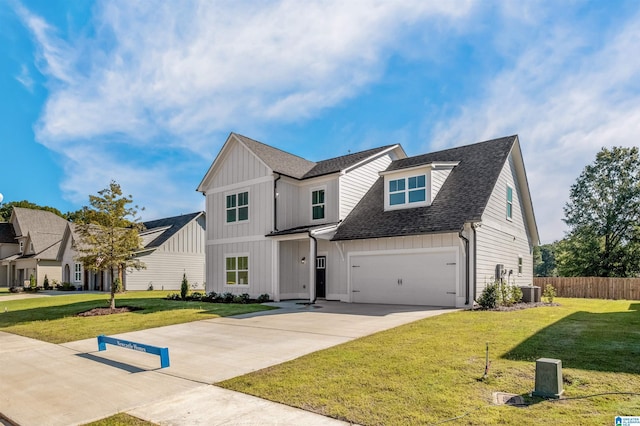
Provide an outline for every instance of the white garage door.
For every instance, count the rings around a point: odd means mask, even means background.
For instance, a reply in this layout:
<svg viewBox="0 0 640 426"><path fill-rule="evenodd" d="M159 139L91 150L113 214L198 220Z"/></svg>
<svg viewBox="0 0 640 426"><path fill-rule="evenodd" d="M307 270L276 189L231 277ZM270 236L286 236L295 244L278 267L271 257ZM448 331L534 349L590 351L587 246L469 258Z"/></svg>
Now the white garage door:
<svg viewBox="0 0 640 426"><path fill-rule="evenodd" d="M350 257L350 262L352 301L356 303L375 303L444 306L455 306L456 276L456 251L430 251L428 252L414 252L399 254L355 254Z"/></svg>

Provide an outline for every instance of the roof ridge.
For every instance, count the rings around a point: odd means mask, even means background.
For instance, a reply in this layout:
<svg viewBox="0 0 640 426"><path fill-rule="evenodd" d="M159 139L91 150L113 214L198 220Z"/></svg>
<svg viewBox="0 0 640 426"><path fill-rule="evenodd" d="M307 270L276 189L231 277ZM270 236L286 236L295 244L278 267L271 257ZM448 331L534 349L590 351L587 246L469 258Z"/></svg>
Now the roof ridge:
<svg viewBox="0 0 640 426"><path fill-rule="evenodd" d="M232 134L243 139L245 139L263 146L272 149L276 150L281 152L298 158L306 161L308 162L315 163L317 163L313 161L296 154L289 152L271 145L265 143L246 136L239 134L240 133L231 132L231 134Z"/></svg>

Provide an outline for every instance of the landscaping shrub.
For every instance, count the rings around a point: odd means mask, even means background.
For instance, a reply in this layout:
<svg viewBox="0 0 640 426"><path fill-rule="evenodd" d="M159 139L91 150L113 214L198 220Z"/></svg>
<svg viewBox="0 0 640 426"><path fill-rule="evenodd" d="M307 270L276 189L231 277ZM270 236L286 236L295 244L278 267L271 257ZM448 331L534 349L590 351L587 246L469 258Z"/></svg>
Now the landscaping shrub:
<svg viewBox="0 0 640 426"><path fill-rule="evenodd" d="M120 278L116 278L113 283L115 289L115 293L121 293L123 290L122 280Z"/></svg>
<svg viewBox="0 0 640 426"><path fill-rule="evenodd" d="M222 299L224 303L232 303L234 299L234 294L229 292L227 292L222 295Z"/></svg>
<svg viewBox="0 0 640 426"><path fill-rule="evenodd" d="M60 291L75 291L76 289L76 287L70 283L66 282L63 282L63 283L56 286L56 289Z"/></svg>
<svg viewBox="0 0 640 426"><path fill-rule="evenodd" d="M267 295L266 293L261 295L257 298L257 302L260 303L264 303L270 301L270 297L268 293Z"/></svg>
<svg viewBox="0 0 640 426"><path fill-rule="evenodd" d="M486 286L477 302L481 307L483 309L495 309L501 306L511 306L517 303L521 302L523 295L521 290L519 287L497 281Z"/></svg>
<svg viewBox="0 0 640 426"><path fill-rule="evenodd" d="M186 298L188 298L188 300L197 301L202 301L205 296L205 294L200 292L194 292Z"/></svg>
<svg viewBox="0 0 640 426"><path fill-rule="evenodd" d="M19 293L24 291L25 290L21 287L13 286L8 290L12 293Z"/></svg>
<svg viewBox="0 0 640 426"><path fill-rule="evenodd" d="M35 276L32 274L31 274L29 279L30 285L30 287L29 285L31 291L37 291L37 285Z"/></svg>
<svg viewBox="0 0 640 426"><path fill-rule="evenodd" d="M183 273L183 278L182 280L180 293L182 300L186 300L187 295L189 290L189 284L186 275L186 273Z"/></svg>
<svg viewBox="0 0 640 426"><path fill-rule="evenodd" d="M45 273L44 282L43 280L43 285L45 290L49 290L50 288L49 280L47 275Z"/></svg>
<svg viewBox="0 0 640 426"><path fill-rule="evenodd" d="M544 289L543 296L547 301L547 303L551 304L556 296L556 291L554 287L550 284L547 284Z"/></svg>

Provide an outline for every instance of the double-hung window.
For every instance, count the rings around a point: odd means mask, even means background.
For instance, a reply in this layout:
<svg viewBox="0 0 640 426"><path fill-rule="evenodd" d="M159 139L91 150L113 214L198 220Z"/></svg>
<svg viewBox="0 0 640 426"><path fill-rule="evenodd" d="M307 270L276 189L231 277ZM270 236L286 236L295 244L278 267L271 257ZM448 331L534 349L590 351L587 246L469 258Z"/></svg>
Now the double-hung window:
<svg viewBox="0 0 640 426"><path fill-rule="evenodd" d="M228 223L244 221L247 221L249 216L249 193L245 191L235 194L231 194L226 196L226 222Z"/></svg>
<svg viewBox="0 0 640 426"><path fill-rule="evenodd" d="M77 282L81 282L82 280L82 267L81 263L75 263L74 268L74 281Z"/></svg>
<svg viewBox="0 0 640 426"><path fill-rule="evenodd" d="M507 185L506 202L506 217L509 221L510 220L512 219L513 211L513 191L512 187L508 186Z"/></svg>
<svg viewBox="0 0 640 426"><path fill-rule="evenodd" d="M249 285L249 256L228 256L225 261L226 285L242 285L246 286Z"/></svg>
<svg viewBox="0 0 640 426"><path fill-rule="evenodd" d="M523 258L522 256L518 256L518 275L521 276L523 271Z"/></svg>
<svg viewBox="0 0 640 426"><path fill-rule="evenodd" d="M322 189L312 191L312 220L325 219L325 191L326 190Z"/></svg>
<svg viewBox="0 0 640 426"><path fill-rule="evenodd" d="M389 206L395 206L405 204L418 203L422 203L426 201L426 175L417 175L412 177L389 180Z"/></svg>

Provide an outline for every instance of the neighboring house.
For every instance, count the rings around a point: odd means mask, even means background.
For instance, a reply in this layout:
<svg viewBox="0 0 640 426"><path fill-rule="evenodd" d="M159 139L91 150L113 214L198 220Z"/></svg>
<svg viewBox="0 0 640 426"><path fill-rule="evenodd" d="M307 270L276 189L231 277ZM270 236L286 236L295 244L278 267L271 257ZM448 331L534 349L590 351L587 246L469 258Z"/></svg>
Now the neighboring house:
<svg viewBox="0 0 640 426"><path fill-rule="evenodd" d="M204 211L157 220L142 223L146 229L140 233L143 247L136 255L147 267L141 270L129 269L123 273L123 285L126 290L147 290L152 287L157 290L175 290L180 288L184 273L190 283L200 288L204 287L204 269L205 219ZM79 242L75 224L70 223L65 232L58 258L63 266L63 280L85 290L110 291L110 271L88 271L76 259L78 254L73 246Z"/></svg>
<svg viewBox="0 0 640 426"><path fill-rule="evenodd" d="M408 158L399 145L390 145L314 163L232 132L197 189L206 196L207 225L206 272L207 291L247 293L254 297L266 293L276 300L299 298L323 298L348 302L406 304L465 307L469 305L497 275L519 285L532 284L533 250L539 239L518 137L512 136Z"/></svg>
<svg viewBox="0 0 640 426"><path fill-rule="evenodd" d="M2 261L19 253L19 245L15 237L15 234L13 226L10 222L0 222L0 287L9 287L11 282L9 274L10 269L9 266L9 262Z"/></svg>
<svg viewBox="0 0 640 426"><path fill-rule="evenodd" d="M9 223L13 230L17 251L5 257L3 252L0 261L3 271L6 275L6 281L9 286L19 286L28 285L31 274L35 277L38 286L43 286L46 275L51 283L53 279L61 281L61 272L60 263L57 259L57 255L65 228L67 224L66 220L48 211L24 208L14 207ZM4 233L9 233L4 224L5 229ZM11 247L5 249L11 251Z"/></svg>

